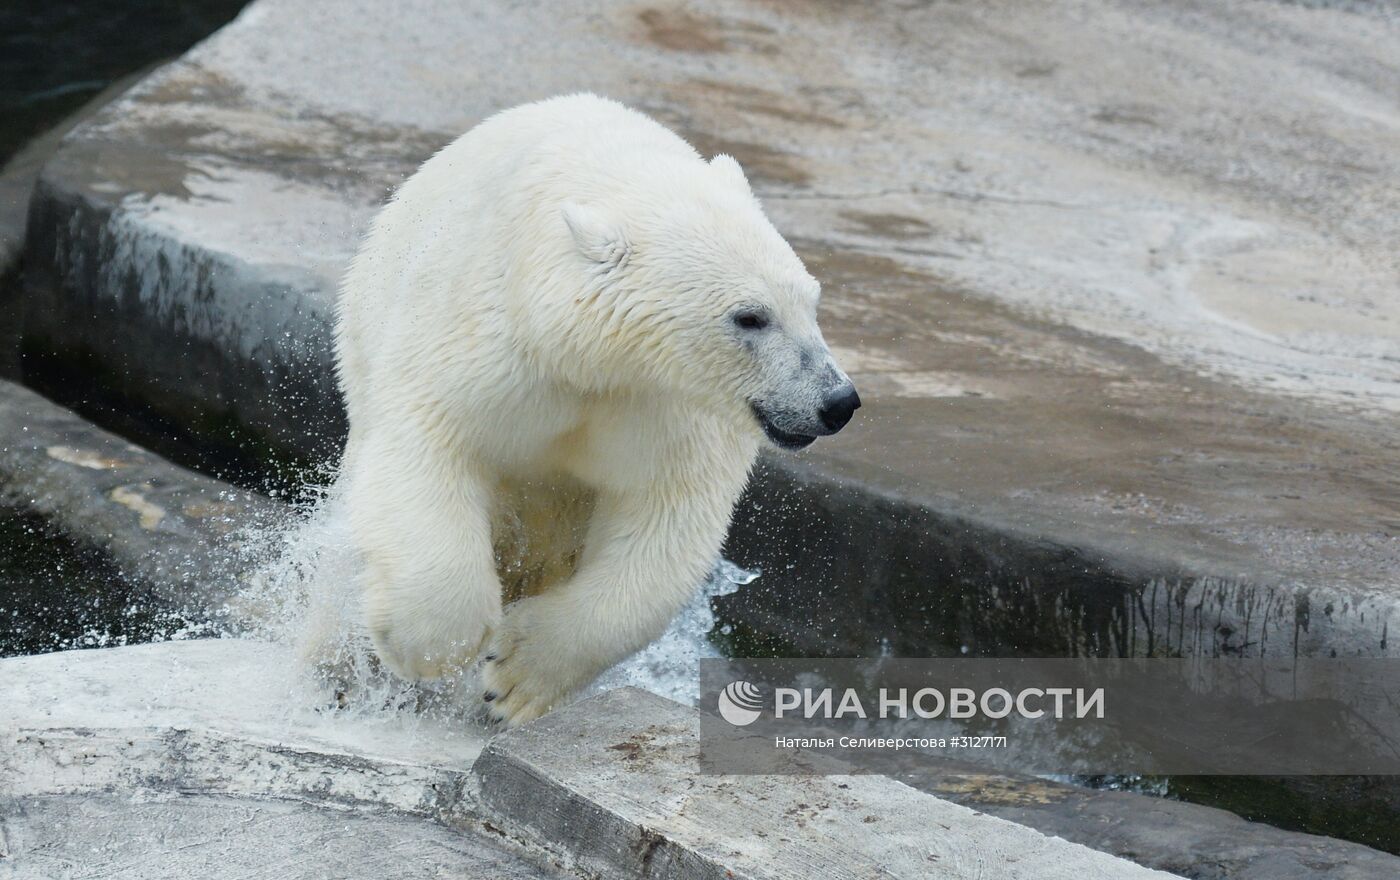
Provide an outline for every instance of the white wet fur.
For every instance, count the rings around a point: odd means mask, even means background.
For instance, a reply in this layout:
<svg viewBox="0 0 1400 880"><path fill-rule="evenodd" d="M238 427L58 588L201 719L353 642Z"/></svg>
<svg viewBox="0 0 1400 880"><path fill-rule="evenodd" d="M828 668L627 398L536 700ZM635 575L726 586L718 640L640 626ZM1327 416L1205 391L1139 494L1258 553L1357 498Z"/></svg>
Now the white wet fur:
<svg viewBox="0 0 1400 880"><path fill-rule="evenodd" d="M661 634L714 567L736 502L764 436L755 408L780 432L814 435L822 396L848 380L831 358L815 318L820 287L765 216L737 162L722 155L707 162L675 134L641 114L593 95L573 95L518 107L490 118L429 159L379 214L343 283L336 330L338 372L351 429L336 494L344 506L349 545L362 565L351 605L362 617L378 661L403 680L456 679L479 656L491 711L512 725L534 718ZM315 617L306 640L313 657L342 642L348 616ZM762 328L740 326L741 314L761 315Z"/></svg>

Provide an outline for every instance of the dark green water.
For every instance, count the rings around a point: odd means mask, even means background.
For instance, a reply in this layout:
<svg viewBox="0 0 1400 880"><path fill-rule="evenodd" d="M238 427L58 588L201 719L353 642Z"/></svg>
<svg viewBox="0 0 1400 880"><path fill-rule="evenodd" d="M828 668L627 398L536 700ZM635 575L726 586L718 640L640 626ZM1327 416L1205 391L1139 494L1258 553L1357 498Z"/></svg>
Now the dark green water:
<svg viewBox="0 0 1400 880"><path fill-rule="evenodd" d="M1220 808L1247 819L1283 829L1347 840L1400 856L1400 795L1392 778L1372 776L1286 777L1222 776L1153 776L1149 777L1080 777L1074 783L1093 788L1129 791Z"/></svg>
<svg viewBox="0 0 1400 880"><path fill-rule="evenodd" d="M79 546L38 518L0 507L0 657L43 653L67 649L123 645L167 639L186 632L186 622L169 614L151 610L143 600L140 588L123 580L103 554Z"/></svg>
<svg viewBox="0 0 1400 880"><path fill-rule="evenodd" d="M0 165L36 135L53 126L117 79L181 52L231 19L248 0L82 0L78 2L43 2L39 0L0 0Z"/></svg>

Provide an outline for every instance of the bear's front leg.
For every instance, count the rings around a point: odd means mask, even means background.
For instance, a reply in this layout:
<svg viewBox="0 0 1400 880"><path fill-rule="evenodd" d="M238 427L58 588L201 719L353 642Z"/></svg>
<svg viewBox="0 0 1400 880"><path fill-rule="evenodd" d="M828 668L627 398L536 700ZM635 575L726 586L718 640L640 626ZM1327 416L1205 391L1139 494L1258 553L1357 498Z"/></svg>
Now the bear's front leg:
<svg viewBox="0 0 1400 880"><path fill-rule="evenodd" d="M712 568L725 534L737 488L720 486L689 496L601 493L590 525L583 558L573 579L551 592L521 600L508 608L485 654L482 673L484 694L494 720L516 725L536 718L618 662L658 637Z"/></svg>
<svg viewBox="0 0 1400 880"><path fill-rule="evenodd" d="M397 675L410 680L435 678L458 672L474 659L500 617L502 588L495 568L490 519L492 482L486 474L476 473L446 452L422 446L406 450L406 444L357 457L373 471L353 473L348 492L355 543L366 559L364 599L365 621L379 658Z"/></svg>

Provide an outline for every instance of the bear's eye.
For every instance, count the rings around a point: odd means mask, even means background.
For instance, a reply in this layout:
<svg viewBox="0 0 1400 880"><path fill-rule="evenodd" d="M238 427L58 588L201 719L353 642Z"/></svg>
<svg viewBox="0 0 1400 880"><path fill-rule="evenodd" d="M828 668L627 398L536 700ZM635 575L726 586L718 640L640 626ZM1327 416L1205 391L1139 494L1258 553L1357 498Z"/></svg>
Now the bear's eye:
<svg viewBox="0 0 1400 880"><path fill-rule="evenodd" d="M734 323L739 327L746 330L761 330L767 327L769 323L767 316L758 312L747 311L736 314L733 318Z"/></svg>

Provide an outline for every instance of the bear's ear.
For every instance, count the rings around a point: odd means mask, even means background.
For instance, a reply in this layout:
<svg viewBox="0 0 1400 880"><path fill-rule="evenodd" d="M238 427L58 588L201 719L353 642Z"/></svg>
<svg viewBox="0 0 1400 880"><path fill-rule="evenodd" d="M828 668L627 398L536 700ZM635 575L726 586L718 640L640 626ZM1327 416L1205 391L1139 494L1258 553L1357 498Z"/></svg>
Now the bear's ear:
<svg viewBox="0 0 1400 880"><path fill-rule="evenodd" d="M725 154L717 154L710 162L711 167L722 173L746 191L750 191L749 183L744 172L739 164L732 156Z"/></svg>
<svg viewBox="0 0 1400 880"><path fill-rule="evenodd" d="M628 255L628 245L620 227L598 209L567 201L562 207L562 216L580 253L588 259L611 269L620 266Z"/></svg>

